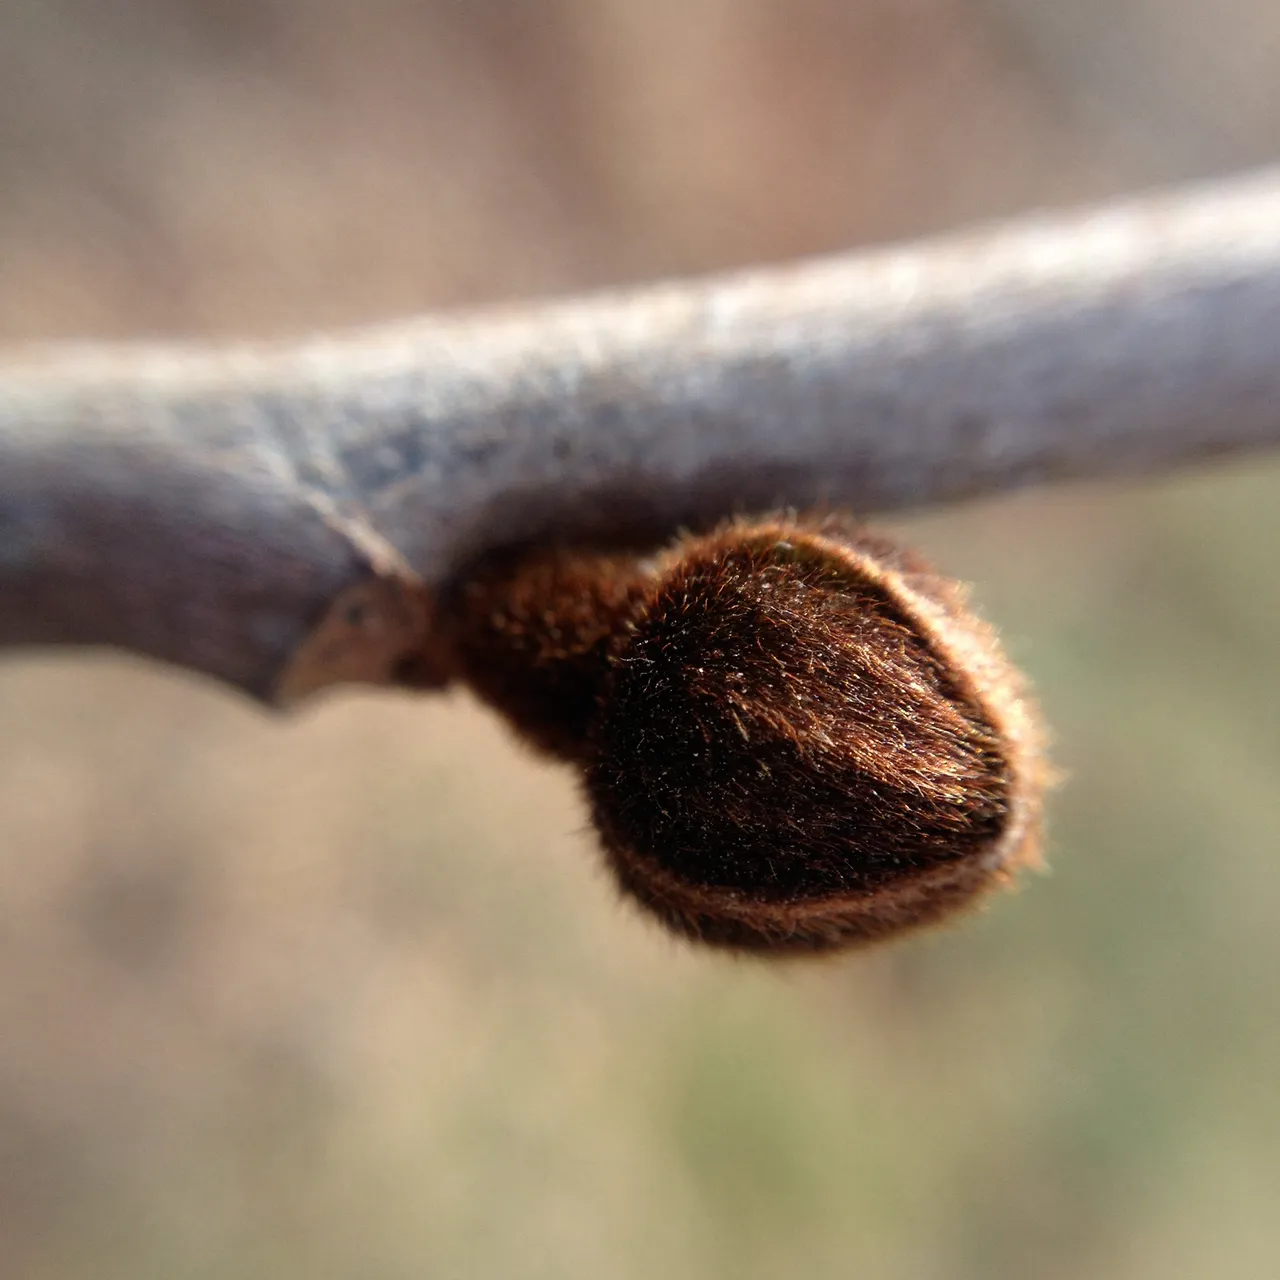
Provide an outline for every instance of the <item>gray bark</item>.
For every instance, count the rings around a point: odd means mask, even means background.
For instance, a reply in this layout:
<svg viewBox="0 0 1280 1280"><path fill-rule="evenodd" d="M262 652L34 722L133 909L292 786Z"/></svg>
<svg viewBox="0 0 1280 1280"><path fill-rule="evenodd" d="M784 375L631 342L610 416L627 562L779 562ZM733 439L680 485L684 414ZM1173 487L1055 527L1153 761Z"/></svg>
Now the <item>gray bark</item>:
<svg viewBox="0 0 1280 1280"><path fill-rule="evenodd" d="M924 244L549 305L417 321L272 349L90 348L34 353L0 366L0 644L114 645L206 673L268 701L286 701L339 679L429 681L433 589L494 547L550 537L610 541L661 538L681 524L704 525L735 510L825 502L868 514L958 500L1054 480L1144 473L1280 442L1280 171L1182 194L1021 223Z"/></svg>

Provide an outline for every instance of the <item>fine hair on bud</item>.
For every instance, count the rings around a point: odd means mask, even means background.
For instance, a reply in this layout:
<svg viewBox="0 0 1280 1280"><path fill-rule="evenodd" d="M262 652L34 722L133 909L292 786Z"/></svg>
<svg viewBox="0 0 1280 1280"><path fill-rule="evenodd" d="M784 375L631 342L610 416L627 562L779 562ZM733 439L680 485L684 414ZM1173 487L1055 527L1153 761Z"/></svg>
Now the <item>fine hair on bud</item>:
<svg viewBox="0 0 1280 1280"><path fill-rule="evenodd" d="M594 823L619 885L674 930L706 943L758 951L813 952L864 944L931 923L972 904L1036 857L1044 774L1037 722L1016 671L1005 660L990 629L970 612L963 590L890 542L842 519L777 517L735 520L708 534L686 536L651 556L546 549L493 561L456 587L445 608L459 675L506 715L530 741L580 766Z"/></svg>

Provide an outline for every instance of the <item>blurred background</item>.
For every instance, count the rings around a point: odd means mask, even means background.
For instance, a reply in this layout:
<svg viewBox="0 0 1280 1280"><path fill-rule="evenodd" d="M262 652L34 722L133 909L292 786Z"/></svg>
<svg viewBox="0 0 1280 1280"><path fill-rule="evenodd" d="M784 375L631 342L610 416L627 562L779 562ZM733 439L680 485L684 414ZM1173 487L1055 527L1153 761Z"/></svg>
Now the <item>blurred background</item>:
<svg viewBox="0 0 1280 1280"><path fill-rule="evenodd" d="M1280 766L1280 466L1255 462L1146 485L1078 487L892 523L975 589L1040 690L1067 780L1052 804L1051 871L959 927L827 964L775 968L689 950L619 903L596 858L569 775L533 759L469 699L341 692L289 719L273 719L216 687L119 657L6 656L0 666L0 1275L22 1280L332 1277L654 1277L1264 1277L1280 1258L1280 878L1275 777ZM1280 7L1263 0L269 0L0 0L0 340L277 334L828 251L1260 164L1280 154Z"/></svg>

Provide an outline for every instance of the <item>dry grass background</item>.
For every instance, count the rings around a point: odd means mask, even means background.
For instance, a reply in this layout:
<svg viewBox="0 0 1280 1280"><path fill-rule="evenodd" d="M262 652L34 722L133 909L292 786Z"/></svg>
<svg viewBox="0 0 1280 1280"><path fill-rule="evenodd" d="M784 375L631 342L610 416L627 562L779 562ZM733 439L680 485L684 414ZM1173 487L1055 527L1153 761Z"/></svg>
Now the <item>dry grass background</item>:
<svg viewBox="0 0 1280 1280"><path fill-rule="evenodd" d="M309 1277L1260 1277L1280 1255L1280 875L1277 871L1280 469L1257 465L1143 488L1077 489L898 524L977 591L1040 686L1070 779L1053 809L1052 874L958 929L838 963L779 970L689 951L618 904L597 865L569 779L521 752L467 701L342 693L290 720L271 719L213 687L112 657L8 657L0 668L0 1273L8 1280ZM1280 151L1280 12L1264 0L603 0L0 0L0 338L274 333L816 252L1265 160Z"/></svg>

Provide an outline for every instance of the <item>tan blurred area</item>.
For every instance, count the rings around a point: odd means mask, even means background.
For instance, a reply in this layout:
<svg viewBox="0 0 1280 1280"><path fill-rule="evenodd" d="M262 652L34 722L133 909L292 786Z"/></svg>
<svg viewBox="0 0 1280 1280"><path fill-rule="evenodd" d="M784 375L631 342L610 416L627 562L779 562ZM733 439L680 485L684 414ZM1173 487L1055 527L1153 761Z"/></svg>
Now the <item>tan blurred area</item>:
<svg viewBox="0 0 1280 1280"><path fill-rule="evenodd" d="M965 577L1041 690L1067 780L1053 803L1049 874L955 928L834 963L776 968L698 952L669 939L617 898L598 861L570 777L529 755L469 700L341 692L291 718L272 718L216 687L117 657L8 655L0 665L0 1275L6 1280L307 1277L700 1278L1264 1277L1280 1258L1280 876L1276 778L1280 768L1280 467L1258 463L1143 486L1083 487L896 523L947 568ZM1280 153L1280 8L1259 0L225 0L0 0L0 340L276 334L827 251L1264 162Z"/></svg>

